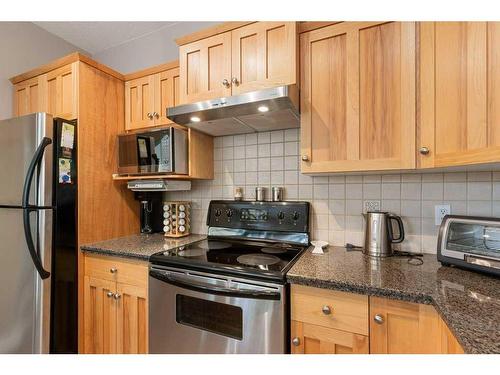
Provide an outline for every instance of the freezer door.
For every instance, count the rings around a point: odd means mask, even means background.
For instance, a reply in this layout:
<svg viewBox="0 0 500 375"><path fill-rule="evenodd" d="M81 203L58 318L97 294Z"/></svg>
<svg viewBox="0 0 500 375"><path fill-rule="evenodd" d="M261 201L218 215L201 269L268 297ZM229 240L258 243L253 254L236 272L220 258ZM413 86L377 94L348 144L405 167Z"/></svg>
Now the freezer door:
<svg viewBox="0 0 500 375"><path fill-rule="evenodd" d="M50 303L50 277L43 281L36 271L26 247L23 225L23 209L16 209L0 208L0 350L0 354L9 353L47 353L49 341ZM40 255L44 268L50 269L52 210L32 211L30 218L33 239L38 238Z"/></svg>
<svg viewBox="0 0 500 375"><path fill-rule="evenodd" d="M21 206L23 188L28 168L35 152L44 137L52 138L53 121L52 116L45 113L35 113L29 115L0 121L0 182L0 206ZM52 204L52 188L53 144L46 148L42 162L39 176L35 175L30 197L30 204L43 206Z"/></svg>

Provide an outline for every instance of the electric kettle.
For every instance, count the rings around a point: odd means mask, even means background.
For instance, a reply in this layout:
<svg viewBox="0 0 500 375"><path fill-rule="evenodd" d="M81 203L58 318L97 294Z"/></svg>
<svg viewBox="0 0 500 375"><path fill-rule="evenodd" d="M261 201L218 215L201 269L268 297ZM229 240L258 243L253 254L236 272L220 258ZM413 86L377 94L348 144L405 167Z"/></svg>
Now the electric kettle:
<svg viewBox="0 0 500 375"><path fill-rule="evenodd" d="M401 243L404 239L404 227L401 217L387 212L370 211L363 215L366 221L364 244L363 253L367 255L379 257L387 257L393 255L392 243ZM397 222L399 234L397 238L394 236L392 222Z"/></svg>

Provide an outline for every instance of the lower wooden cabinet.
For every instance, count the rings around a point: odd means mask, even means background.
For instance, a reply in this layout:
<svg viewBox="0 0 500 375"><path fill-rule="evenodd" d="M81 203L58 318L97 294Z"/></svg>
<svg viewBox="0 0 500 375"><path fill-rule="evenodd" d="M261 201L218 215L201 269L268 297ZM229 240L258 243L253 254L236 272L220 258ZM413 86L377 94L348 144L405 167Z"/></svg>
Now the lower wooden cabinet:
<svg viewBox="0 0 500 375"><path fill-rule="evenodd" d="M370 353L375 354L392 354L401 353L406 354L436 354L441 353L441 332L440 319L433 306L374 297L370 297Z"/></svg>
<svg viewBox="0 0 500 375"><path fill-rule="evenodd" d="M148 352L148 290L147 286L148 272L147 263L129 261L103 256L86 255L85 260L83 325L84 329L84 339L83 352L87 354L142 354Z"/></svg>
<svg viewBox="0 0 500 375"><path fill-rule="evenodd" d="M349 332L297 321L292 321L292 326L291 333L292 341L291 350L292 354L369 354L369 338L366 336Z"/></svg>
<svg viewBox="0 0 500 375"><path fill-rule="evenodd" d="M297 285L291 285L291 328L290 345L292 354L400 354L464 354L463 349L445 323L432 306L384 298L366 296L357 294Z"/></svg>

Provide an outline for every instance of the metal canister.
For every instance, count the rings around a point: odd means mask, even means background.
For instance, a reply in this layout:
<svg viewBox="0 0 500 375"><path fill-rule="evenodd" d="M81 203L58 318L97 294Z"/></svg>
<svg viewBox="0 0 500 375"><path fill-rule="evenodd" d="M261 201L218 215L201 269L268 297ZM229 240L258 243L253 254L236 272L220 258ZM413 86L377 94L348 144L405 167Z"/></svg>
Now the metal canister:
<svg viewBox="0 0 500 375"><path fill-rule="evenodd" d="M255 192L255 200L258 201L265 201L266 189L265 187L256 187Z"/></svg>
<svg viewBox="0 0 500 375"><path fill-rule="evenodd" d="M273 186L272 189L272 201L278 202L283 200L283 188L281 187Z"/></svg>

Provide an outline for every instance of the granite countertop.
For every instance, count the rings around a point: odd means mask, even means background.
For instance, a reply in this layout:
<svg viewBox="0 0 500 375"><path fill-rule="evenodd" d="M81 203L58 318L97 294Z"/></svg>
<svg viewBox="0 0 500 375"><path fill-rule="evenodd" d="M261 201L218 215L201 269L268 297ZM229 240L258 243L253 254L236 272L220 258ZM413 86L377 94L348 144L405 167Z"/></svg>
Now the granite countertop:
<svg viewBox="0 0 500 375"><path fill-rule="evenodd" d="M140 234L117 238L90 244L82 245L80 249L84 252L139 259L148 261L150 256L158 252L172 249L176 247L195 242L206 238L205 235L192 234L181 238L170 238L166 237L161 233L153 234Z"/></svg>
<svg viewBox="0 0 500 375"><path fill-rule="evenodd" d="M401 257L381 258L372 258L364 255L359 251L348 251L342 247L329 247L323 255L313 255L311 247L298 260L287 274L287 278L290 283L398 299L406 301L433 305L467 353L500 353L500 279L456 268L444 267L438 262L435 255L424 255L422 265L413 265L408 263L408 258Z"/></svg>

